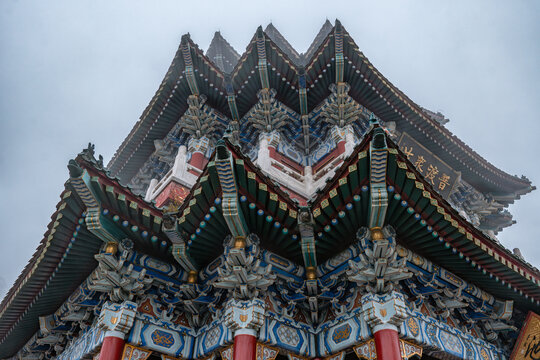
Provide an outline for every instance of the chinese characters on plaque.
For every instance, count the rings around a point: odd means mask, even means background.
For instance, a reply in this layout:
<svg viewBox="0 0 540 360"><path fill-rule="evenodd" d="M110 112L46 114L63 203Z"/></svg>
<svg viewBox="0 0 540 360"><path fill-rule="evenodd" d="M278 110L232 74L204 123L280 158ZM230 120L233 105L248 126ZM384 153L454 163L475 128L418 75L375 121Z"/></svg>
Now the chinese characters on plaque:
<svg viewBox="0 0 540 360"><path fill-rule="evenodd" d="M516 342L510 359L513 360L536 360L540 359L540 316L533 312L529 312L526 321Z"/></svg>
<svg viewBox="0 0 540 360"><path fill-rule="evenodd" d="M452 190L460 177L460 173L455 171L430 151L406 133L404 132L399 140L398 144L402 152L406 155L408 159L424 177L427 182L444 198L447 199Z"/></svg>

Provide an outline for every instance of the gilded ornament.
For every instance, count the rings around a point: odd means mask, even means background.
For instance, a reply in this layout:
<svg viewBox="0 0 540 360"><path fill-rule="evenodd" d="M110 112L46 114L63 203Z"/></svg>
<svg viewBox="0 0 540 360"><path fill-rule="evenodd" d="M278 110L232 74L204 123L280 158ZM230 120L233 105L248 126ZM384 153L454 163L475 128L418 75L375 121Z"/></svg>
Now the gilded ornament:
<svg viewBox="0 0 540 360"><path fill-rule="evenodd" d="M374 227L370 229L371 231L371 237L373 241L382 240L384 239L384 235L380 227Z"/></svg>
<svg viewBox="0 0 540 360"><path fill-rule="evenodd" d="M188 274L188 283L193 284L197 282L198 275L197 271L191 270Z"/></svg>
<svg viewBox="0 0 540 360"><path fill-rule="evenodd" d="M310 266L306 268L306 278L309 280L315 280L316 278L316 268L312 266Z"/></svg>
<svg viewBox="0 0 540 360"><path fill-rule="evenodd" d="M108 242L105 248L105 253L112 254L112 255L116 254L116 253L118 249L118 243L116 242Z"/></svg>
<svg viewBox="0 0 540 360"><path fill-rule="evenodd" d="M246 244L246 240L245 237L241 236L237 236L235 239L234 246L235 249L241 249L245 248Z"/></svg>

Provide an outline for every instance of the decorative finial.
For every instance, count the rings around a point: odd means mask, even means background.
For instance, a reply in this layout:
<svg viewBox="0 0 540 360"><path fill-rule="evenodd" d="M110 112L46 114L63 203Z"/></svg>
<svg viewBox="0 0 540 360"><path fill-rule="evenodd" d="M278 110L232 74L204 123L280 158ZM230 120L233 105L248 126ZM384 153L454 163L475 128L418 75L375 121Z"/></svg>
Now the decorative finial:
<svg viewBox="0 0 540 360"><path fill-rule="evenodd" d="M190 38L190 34L189 33L185 33L187 34L182 35L181 40L182 43L187 42L188 42Z"/></svg>
<svg viewBox="0 0 540 360"><path fill-rule="evenodd" d="M103 160L104 160L102 155L101 154L98 156L97 165L99 168L103 168L104 167Z"/></svg>
<svg viewBox="0 0 540 360"><path fill-rule="evenodd" d="M375 125L380 125L379 121L376 117L372 111L369 118L369 121L370 125L374 126Z"/></svg>
<svg viewBox="0 0 540 360"><path fill-rule="evenodd" d="M103 160L103 156L101 155L98 156L98 159L95 158L95 145L89 142L87 148L82 150L79 154L80 158L81 157L85 160L95 165L96 168L100 169L104 169Z"/></svg>
<svg viewBox="0 0 540 360"><path fill-rule="evenodd" d="M89 142L87 148L82 150L80 154L79 155L84 159L87 161L94 163L96 162L95 156L95 145Z"/></svg>

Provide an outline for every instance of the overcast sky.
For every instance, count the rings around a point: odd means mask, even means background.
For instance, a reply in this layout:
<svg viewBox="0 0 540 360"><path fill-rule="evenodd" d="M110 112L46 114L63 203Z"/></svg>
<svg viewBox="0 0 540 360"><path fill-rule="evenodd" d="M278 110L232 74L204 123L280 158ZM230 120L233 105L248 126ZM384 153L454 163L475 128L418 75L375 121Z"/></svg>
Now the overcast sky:
<svg viewBox="0 0 540 360"><path fill-rule="evenodd" d="M395 85L421 106L442 111L451 121L447 127L491 162L511 174L526 175L537 187L540 183L539 117L540 93L540 1L349 1L159 1L24 1L2 0L0 4L0 239L0 298L4 295L32 255L42 238L68 176L67 163L90 141L96 144L96 151L109 160L151 99L168 68L183 34L189 32L193 40L206 50L215 31L219 31L241 54L258 26L272 22L297 50L305 52L325 19L339 19L371 62ZM503 231L498 238L509 248L520 247L526 259L538 268L540 264L539 224L540 220L540 191L534 191L510 207L517 224Z"/></svg>

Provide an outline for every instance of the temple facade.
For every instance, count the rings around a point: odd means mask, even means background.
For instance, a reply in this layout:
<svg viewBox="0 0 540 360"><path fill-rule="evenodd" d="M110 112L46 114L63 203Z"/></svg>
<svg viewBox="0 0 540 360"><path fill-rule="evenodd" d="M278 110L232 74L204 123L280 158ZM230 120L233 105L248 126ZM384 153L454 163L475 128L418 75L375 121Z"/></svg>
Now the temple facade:
<svg viewBox="0 0 540 360"><path fill-rule="evenodd" d="M239 54L218 31L205 53L185 34L168 71L144 112L106 167L91 144L68 164L69 178L46 233L33 257L0 305L0 359L172 360L177 359L273 360L416 359L536 359L540 358L540 274L517 250L509 251L497 239L497 233L515 222L506 207L535 188L527 178L512 176L488 162L446 128L447 117L415 104L371 64L339 21L325 23L306 52L298 53L272 24L258 28L243 54Z"/></svg>

